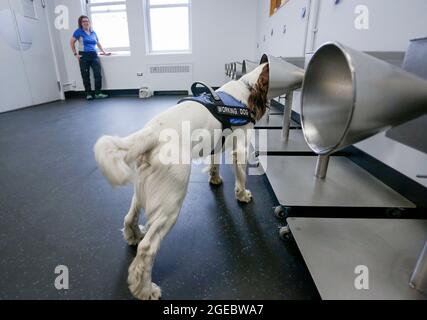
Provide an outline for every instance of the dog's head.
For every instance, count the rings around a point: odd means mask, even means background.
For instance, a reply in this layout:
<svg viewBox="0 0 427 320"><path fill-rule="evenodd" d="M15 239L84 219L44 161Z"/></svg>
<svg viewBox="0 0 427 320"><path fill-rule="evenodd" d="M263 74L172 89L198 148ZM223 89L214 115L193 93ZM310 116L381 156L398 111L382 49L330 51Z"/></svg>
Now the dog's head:
<svg viewBox="0 0 427 320"><path fill-rule="evenodd" d="M250 95L248 101L248 107L255 115L257 121L261 119L264 115L267 109L268 99L267 97L269 88L269 64L267 63L262 64L250 73L244 76L241 80L245 82L249 85L250 89Z"/></svg>

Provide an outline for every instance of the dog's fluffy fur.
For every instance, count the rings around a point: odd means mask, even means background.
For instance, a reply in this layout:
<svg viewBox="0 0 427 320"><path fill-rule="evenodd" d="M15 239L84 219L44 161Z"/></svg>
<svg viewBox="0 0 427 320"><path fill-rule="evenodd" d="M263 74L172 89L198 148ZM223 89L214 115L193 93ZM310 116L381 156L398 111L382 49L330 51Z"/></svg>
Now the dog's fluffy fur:
<svg viewBox="0 0 427 320"><path fill-rule="evenodd" d="M160 246L161 242L174 225L177 219L187 191L191 169L191 164L176 164L166 165L160 162L159 152L164 144L159 138L160 132L165 129L172 129L180 133L183 121L191 122L191 130L203 129L208 130L213 134L214 130L221 130L222 126L210 113L206 108L195 102L184 102L163 113L150 122L144 129L125 138L106 136L99 139L94 148L96 160L100 169L108 180L113 186L122 186L133 183L135 191L129 213L125 216L123 235L129 245L138 245L137 254L129 269L128 282L130 290L135 297L142 300L157 299L161 298L161 289L151 281L151 273L155 256ZM257 121L266 113L269 72L269 64L263 64L240 80L229 82L220 89L246 104L256 115ZM251 192L245 188L246 180L246 164L234 160L236 179L235 192L237 200L244 203L249 203L252 198ZM217 154L212 156L212 160L209 169L211 184L219 185L223 182L219 174ZM234 145L233 156L236 159L241 156L246 159L248 147L248 141L238 142ZM147 221L146 227L139 226L138 222L141 209L145 210ZM246 130L254 128L252 123L240 129ZM189 151L188 158L194 159L196 155ZM183 153L188 152L182 148ZM215 145L219 142L214 140Z"/></svg>

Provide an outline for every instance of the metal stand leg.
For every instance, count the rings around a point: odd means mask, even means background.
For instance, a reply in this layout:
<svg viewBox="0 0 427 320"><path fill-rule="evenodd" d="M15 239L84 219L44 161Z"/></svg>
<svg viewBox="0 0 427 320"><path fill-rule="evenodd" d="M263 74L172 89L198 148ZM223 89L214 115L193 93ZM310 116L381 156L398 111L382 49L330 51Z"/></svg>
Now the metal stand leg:
<svg viewBox="0 0 427 320"><path fill-rule="evenodd" d="M289 132L291 124L292 111L293 99L293 92L291 91L286 94L286 99L285 103L283 120L282 139L286 142L289 138Z"/></svg>
<svg viewBox="0 0 427 320"><path fill-rule="evenodd" d="M271 101L270 99L267 103L267 118L269 119L271 112Z"/></svg>
<svg viewBox="0 0 427 320"><path fill-rule="evenodd" d="M422 293L427 294L427 241L417 263L416 267L411 279L410 284L411 287Z"/></svg>
<svg viewBox="0 0 427 320"><path fill-rule="evenodd" d="M278 96L278 101L280 104L282 100L285 100L285 104L286 102L286 95L286 94L279 97Z"/></svg>
<svg viewBox="0 0 427 320"><path fill-rule="evenodd" d="M316 167L316 171L315 176L320 179L325 179L327 174L329 164L330 156L331 155L327 155L325 156L319 155L318 158Z"/></svg>

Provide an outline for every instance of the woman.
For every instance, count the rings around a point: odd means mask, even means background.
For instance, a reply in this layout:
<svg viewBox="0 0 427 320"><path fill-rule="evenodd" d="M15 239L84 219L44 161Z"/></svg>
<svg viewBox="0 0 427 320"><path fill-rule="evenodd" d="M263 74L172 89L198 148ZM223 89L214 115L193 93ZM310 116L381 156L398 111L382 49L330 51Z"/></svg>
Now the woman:
<svg viewBox="0 0 427 320"><path fill-rule="evenodd" d="M100 49L103 55L111 55L110 53L106 53L99 41L99 40L96 34L91 28L91 24L89 18L86 16L81 16L78 20L78 24L79 28L75 31L70 41L71 48L74 54L79 61L81 73L86 93L86 99L88 100L108 98L109 97L101 92L102 84L101 66L96 47ZM95 95L92 94L90 76L90 68L92 68L95 80ZM78 40L79 44L79 52L76 51L75 44Z"/></svg>

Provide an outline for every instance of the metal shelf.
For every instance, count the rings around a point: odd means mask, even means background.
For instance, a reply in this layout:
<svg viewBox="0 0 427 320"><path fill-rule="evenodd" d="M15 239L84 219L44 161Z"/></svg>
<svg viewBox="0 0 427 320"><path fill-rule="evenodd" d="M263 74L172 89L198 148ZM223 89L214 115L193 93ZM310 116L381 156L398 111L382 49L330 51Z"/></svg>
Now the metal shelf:
<svg viewBox="0 0 427 320"><path fill-rule="evenodd" d="M264 156L260 158L260 163L266 174L277 198L282 206L289 207L331 207L408 208L415 208L414 204L345 157L331 157L327 179L317 179L314 175L317 157L313 156Z"/></svg>
<svg viewBox="0 0 427 320"><path fill-rule="evenodd" d="M383 299L388 300L427 299L427 296L413 289L409 285L410 278L427 238L427 221L421 220L385 220L363 219L328 219L288 218L289 226L322 298L328 300L376 300ZM354 285L356 277L355 270L356 266L366 266L369 271L369 290L357 290Z"/></svg>
<svg viewBox="0 0 427 320"><path fill-rule="evenodd" d="M273 129L271 130L266 130L265 132L258 130L255 131L255 133L252 137L252 145L255 151L261 154L274 154L301 153L313 154L313 152L306 143L302 130L296 129L290 130L288 140L283 140L282 135L282 130L278 129ZM267 136L266 146L265 144L263 136L265 133Z"/></svg>
<svg viewBox="0 0 427 320"><path fill-rule="evenodd" d="M259 120L255 126L255 129L282 129L283 125L283 115L270 115L269 117L267 113L260 121ZM291 129L300 129L301 125L292 120L291 123Z"/></svg>

